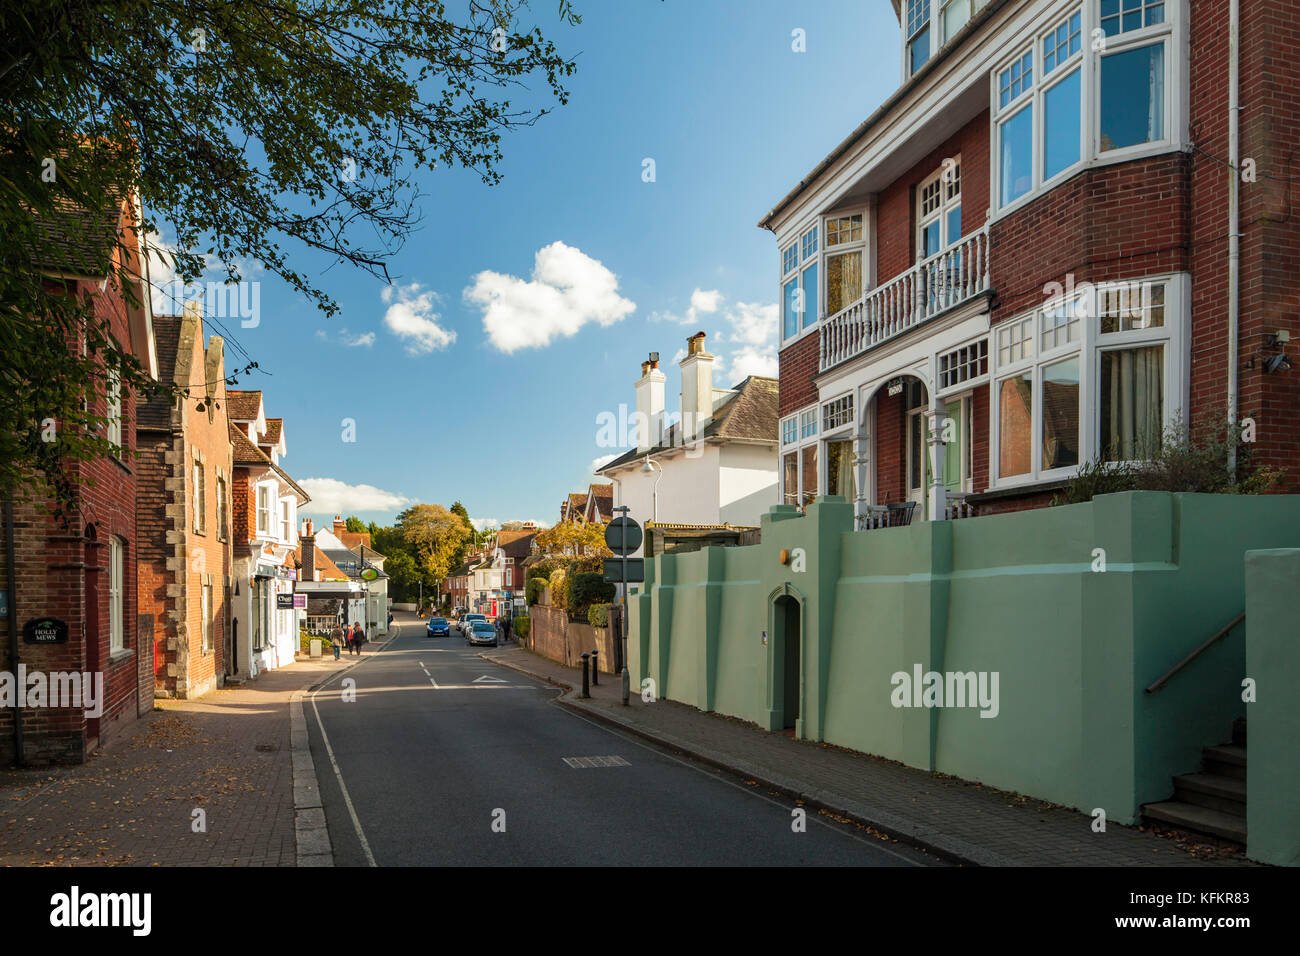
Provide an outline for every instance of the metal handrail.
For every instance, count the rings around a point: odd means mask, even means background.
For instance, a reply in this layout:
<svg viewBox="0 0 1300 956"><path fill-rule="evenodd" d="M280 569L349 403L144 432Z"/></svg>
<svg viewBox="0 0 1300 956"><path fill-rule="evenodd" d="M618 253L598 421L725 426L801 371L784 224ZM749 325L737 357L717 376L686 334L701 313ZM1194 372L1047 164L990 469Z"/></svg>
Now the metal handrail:
<svg viewBox="0 0 1300 956"><path fill-rule="evenodd" d="M1246 615L1244 611L1237 616L1168 671L1145 689L1145 693L1152 693L1166 683L1176 674L1211 646L1225 636L1245 620Z"/></svg>

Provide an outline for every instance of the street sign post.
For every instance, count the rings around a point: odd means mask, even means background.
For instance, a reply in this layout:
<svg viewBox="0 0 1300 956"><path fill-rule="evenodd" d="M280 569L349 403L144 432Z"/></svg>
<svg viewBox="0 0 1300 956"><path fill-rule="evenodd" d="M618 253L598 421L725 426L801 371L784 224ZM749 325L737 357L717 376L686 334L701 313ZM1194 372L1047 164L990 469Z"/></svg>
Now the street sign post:
<svg viewBox="0 0 1300 956"><path fill-rule="evenodd" d="M617 583L621 582L634 583L644 582L644 558L606 558L603 562L603 568L604 580L609 583Z"/></svg>
<svg viewBox="0 0 1300 956"><path fill-rule="evenodd" d="M644 581L643 559L629 559L628 555L640 547L643 537L641 528L637 522L626 515L630 509L625 505L612 509L621 514L607 525L605 533L606 545L619 557L605 560L605 579L609 582L612 570L623 584L622 599L622 612L620 616L622 705L628 706L630 693L630 676L627 664L627 585L630 573L637 573L636 581ZM629 568L629 564L634 565L635 569Z"/></svg>

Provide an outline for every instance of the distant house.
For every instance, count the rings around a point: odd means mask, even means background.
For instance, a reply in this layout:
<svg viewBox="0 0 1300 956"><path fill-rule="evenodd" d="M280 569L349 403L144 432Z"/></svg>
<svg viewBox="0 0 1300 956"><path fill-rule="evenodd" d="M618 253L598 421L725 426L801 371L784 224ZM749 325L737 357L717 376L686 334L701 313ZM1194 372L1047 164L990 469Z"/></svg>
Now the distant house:
<svg viewBox="0 0 1300 956"><path fill-rule="evenodd" d="M227 411L233 456L232 506L232 560L235 585L232 597L232 659L226 671L235 679L256 677L261 671L286 666L293 661L299 646L298 624L299 612L292 608L294 582L298 573L291 558L298 546L297 511L311 499L278 463L287 447L282 420L265 418L261 391L227 391Z"/></svg>
<svg viewBox="0 0 1300 956"><path fill-rule="evenodd" d="M516 614L526 607L524 591L525 583L525 563L533 554L535 541L538 529L530 524L526 524L522 529L511 531L502 530L498 536L498 547L503 557L502 579L501 584L504 600L510 603Z"/></svg>
<svg viewBox="0 0 1300 956"><path fill-rule="evenodd" d="M592 483L588 488L583 516L584 522L603 524L609 522L613 518L614 496L614 485L610 483Z"/></svg>
<svg viewBox="0 0 1300 956"><path fill-rule="evenodd" d="M778 396L776 379L751 375L728 390L713 387L713 356L704 351L704 332L689 337L687 353L680 363L682 375L681 411L678 421L666 427L664 401L665 377L654 360L642 363L642 377L636 382L637 438L637 446L596 471L614 485L613 506L629 506L629 515L643 525L649 522L707 528L747 528L759 526L761 515L778 502Z"/></svg>
<svg viewBox="0 0 1300 956"><path fill-rule="evenodd" d="M348 532L343 517L335 514L332 529L321 529L316 534L316 542L337 568L364 590L364 600L349 610L351 622L360 621L371 636L387 634L388 592L388 576L383 570L386 557L370 547L370 533ZM374 576L366 575L367 570L376 572Z"/></svg>

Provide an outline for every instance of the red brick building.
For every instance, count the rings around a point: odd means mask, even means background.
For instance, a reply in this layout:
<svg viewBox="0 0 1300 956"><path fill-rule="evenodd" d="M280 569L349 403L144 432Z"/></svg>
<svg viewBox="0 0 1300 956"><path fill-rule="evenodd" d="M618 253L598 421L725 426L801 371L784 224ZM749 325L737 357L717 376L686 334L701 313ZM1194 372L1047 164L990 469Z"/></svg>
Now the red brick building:
<svg viewBox="0 0 1300 956"><path fill-rule="evenodd" d="M1234 394L1237 419L1255 422L1254 461L1290 469L1286 490L1296 489L1300 425L1290 412L1300 399L1300 373L1283 360L1300 298L1300 233L1290 221L1289 162L1300 141L1295 8L1283 0L1241 0L1239 63L1240 143L1234 174L1229 119L1229 4L1209 0L893 0L900 23L902 86L761 220L778 238L781 290L780 415L783 502L800 504L821 493L855 500L861 527L884 520L881 505L913 502L912 521L1043 505L1079 465L1099 459L1139 460L1167 431L1191 420L1226 420ZM1239 187L1238 341L1230 344L1229 207L1234 181Z"/></svg>
<svg viewBox="0 0 1300 956"><path fill-rule="evenodd" d="M141 407L138 433L140 448L139 574L141 613L153 616L157 696L190 699L217 688L224 678L230 635L228 604L231 590L231 444L226 410L224 346L222 337L206 338L198 303L187 306L183 316L155 316L161 378L186 391L184 402L160 395Z"/></svg>
<svg viewBox="0 0 1300 956"><path fill-rule="evenodd" d="M119 451L99 459L69 465L75 489L68 522L50 516L34 503L16 504L13 509L14 586L11 590L5 547L0 549L0 586L7 591L8 614L0 618L0 672L83 674L102 679L103 697L95 713L84 707L23 707L20 712L22 758L27 764L80 763L117 730L153 708L152 624L139 610L136 581L138 555L136 529L138 466L132 455L136 447L136 397L109 372L103 391L87 396L96 411L106 416L108 437ZM45 222L51 292L78 295L93 301L96 314L105 319L116 346L136 357L150 375L158 375L148 284L139 279L130 299L118 284L119 269L134 277L144 275L132 225L139 212L127 202L111 227L98 237L85 217L70 213L66 222ZM66 623L66 643L29 644L20 636L16 661L10 654L10 629L47 617ZM0 760L15 759L15 710L0 707ZM80 342L68 341L69 351L81 348Z"/></svg>

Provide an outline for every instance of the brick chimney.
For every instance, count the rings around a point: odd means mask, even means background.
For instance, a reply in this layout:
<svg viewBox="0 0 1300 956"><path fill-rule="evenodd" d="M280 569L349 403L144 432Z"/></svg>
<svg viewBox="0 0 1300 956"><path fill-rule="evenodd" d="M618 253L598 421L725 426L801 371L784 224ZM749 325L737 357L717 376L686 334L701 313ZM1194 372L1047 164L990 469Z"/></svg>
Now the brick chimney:
<svg viewBox="0 0 1300 956"><path fill-rule="evenodd" d="M341 537L342 533L346 532L346 523L341 515L335 514L333 521L333 532L336 537Z"/></svg>
<svg viewBox="0 0 1300 956"><path fill-rule="evenodd" d="M652 353L651 358L641 364L642 376L636 383L636 418L634 424L636 431L637 451L645 451L659 444L663 436L664 392L666 377L658 368L658 353Z"/></svg>
<svg viewBox="0 0 1300 956"><path fill-rule="evenodd" d="M714 356L704 351L705 332L701 331L687 339L688 353L680 364L682 376L681 408L682 420L682 434L690 440L702 435L705 427L711 420L713 411L713 370Z"/></svg>
<svg viewBox="0 0 1300 956"><path fill-rule="evenodd" d="M300 536L300 544L302 555L301 581L315 581L314 555L316 549L312 521L309 517L305 522L305 533Z"/></svg>

